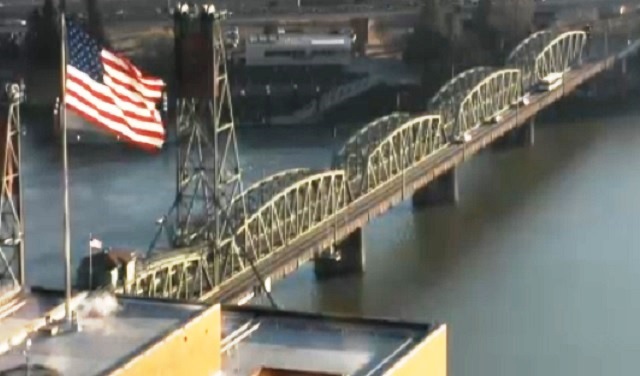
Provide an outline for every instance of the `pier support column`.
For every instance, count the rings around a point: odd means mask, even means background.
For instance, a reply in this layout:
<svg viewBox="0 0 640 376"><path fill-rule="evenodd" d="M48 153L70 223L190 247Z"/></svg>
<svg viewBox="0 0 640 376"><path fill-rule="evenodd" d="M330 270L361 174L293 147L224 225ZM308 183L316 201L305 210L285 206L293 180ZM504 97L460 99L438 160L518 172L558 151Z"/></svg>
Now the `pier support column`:
<svg viewBox="0 0 640 376"><path fill-rule="evenodd" d="M516 147L530 147L534 145L535 141L535 119L532 118L525 124L517 128L512 130L499 139L496 140L491 147L494 151L499 151Z"/></svg>
<svg viewBox="0 0 640 376"><path fill-rule="evenodd" d="M627 95L627 59L623 58L620 63L620 69L618 72L618 93L621 99L626 99Z"/></svg>
<svg viewBox="0 0 640 376"><path fill-rule="evenodd" d="M516 141L519 146L526 147L530 147L534 146L535 142L535 118L531 118L527 123L523 125L519 128L513 131L516 133Z"/></svg>
<svg viewBox="0 0 640 376"><path fill-rule="evenodd" d="M424 187L416 191L413 196L413 203L414 207L419 207L432 206L442 204L454 204L458 203L459 195L456 168L454 167L434 180L429 183Z"/></svg>
<svg viewBox="0 0 640 376"><path fill-rule="evenodd" d="M359 228L330 249L314 258L314 266L316 278L321 279L337 276L341 276L353 274L362 274L365 270L365 252L362 229Z"/></svg>

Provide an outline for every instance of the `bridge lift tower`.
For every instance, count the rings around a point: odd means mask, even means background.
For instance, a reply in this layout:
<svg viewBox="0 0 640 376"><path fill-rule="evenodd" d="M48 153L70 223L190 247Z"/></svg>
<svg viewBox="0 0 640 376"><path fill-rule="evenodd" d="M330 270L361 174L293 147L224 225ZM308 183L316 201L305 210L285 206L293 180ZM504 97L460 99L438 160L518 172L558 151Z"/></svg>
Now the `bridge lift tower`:
<svg viewBox="0 0 640 376"><path fill-rule="evenodd" d="M179 3L174 13L175 62L176 82L174 91L176 99L177 179L175 200L149 250L153 251L163 226L169 236L170 247L176 249L208 243L217 248L222 240L230 237L233 226L229 223L232 215L238 215L237 210L232 210L232 203L236 209L243 190L235 128L232 113L231 94L227 75L226 56L221 22L226 18L226 12L217 10L213 5L196 6Z"/></svg>
<svg viewBox="0 0 640 376"><path fill-rule="evenodd" d="M0 309L6 297L20 291L25 282L24 233L23 224L21 171L20 140L21 127L19 106L23 98L23 87L17 83L2 84L0 95L0 160L2 172L0 187Z"/></svg>

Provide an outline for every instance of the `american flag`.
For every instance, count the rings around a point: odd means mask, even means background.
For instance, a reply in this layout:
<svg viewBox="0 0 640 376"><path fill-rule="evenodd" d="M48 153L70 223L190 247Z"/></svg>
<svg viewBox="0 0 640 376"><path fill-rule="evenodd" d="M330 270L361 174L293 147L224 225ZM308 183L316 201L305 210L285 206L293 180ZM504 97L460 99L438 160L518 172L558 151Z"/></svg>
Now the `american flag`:
<svg viewBox="0 0 640 376"><path fill-rule="evenodd" d="M91 237L89 245L91 249L101 249L103 248L103 244L102 241L96 238Z"/></svg>
<svg viewBox="0 0 640 376"><path fill-rule="evenodd" d="M161 99L165 84L161 79L145 75L127 59L103 48L77 24L71 20L67 20L67 31L68 57L66 69L66 87L65 102L68 108L72 109L85 119L145 149L160 149L165 141L165 131L160 114L156 106Z"/></svg>

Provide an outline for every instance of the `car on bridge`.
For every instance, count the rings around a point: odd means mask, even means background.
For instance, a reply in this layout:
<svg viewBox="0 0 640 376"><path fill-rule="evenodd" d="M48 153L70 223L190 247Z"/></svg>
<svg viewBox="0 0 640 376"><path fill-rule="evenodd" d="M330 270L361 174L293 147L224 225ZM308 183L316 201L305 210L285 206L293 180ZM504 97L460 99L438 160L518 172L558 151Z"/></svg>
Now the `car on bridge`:
<svg viewBox="0 0 640 376"><path fill-rule="evenodd" d="M530 103L531 99L531 95L528 91L527 93L525 93L519 98L517 103L516 106L526 106Z"/></svg>
<svg viewBox="0 0 640 376"><path fill-rule="evenodd" d="M464 144L470 142L472 139L472 137L470 133L468 132L464 132L462 135L458 136L454 136L454 140L453 138L454 143L459 144Z"/></svg>
<svg viewBox="0 0 640 376"><path fill-rule="evenodd" d="M555 72L547 75L539 82L537 87L538 91L546 92L551 91L561 86L563 82L564 73Z"/></svg>

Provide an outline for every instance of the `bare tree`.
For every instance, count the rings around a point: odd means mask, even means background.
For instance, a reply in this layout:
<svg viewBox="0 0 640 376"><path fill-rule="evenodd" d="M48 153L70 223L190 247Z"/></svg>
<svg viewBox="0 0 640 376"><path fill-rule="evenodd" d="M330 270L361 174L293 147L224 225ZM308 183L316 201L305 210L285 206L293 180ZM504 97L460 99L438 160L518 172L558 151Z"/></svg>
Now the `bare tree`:
<svg viewBox="0 0 640 376"><path fill-rule="evenodd" d="M534 0L481 0L476 17L476 25L481 38L486 45L492 45L490 49L502 52L512 47L529 34L533 29L535 6Z"/></svg>
<svg viewBox="0 0 640 376"><path fill-rule="evenodd" d="M489 54L485 52L484 43L480 43L480 39L473 31L467 31L460 33L459 26L455 26L461 17L453 3L442 0L424 0L419 20L414 27L414 31L407 41L404 57L406 62L421 65L422 69L422 89L426 96L431 96L437 89L454 75L471 66L486 62Z"/></svg>
<svg viewBox="0 0 640 376"><path fill-rule="evenodd" d="M450 42L448 38L445 22L445 12L440 0L425 0L418 20L414 27L414 31L407 41L407 46L404 54L406 62L428 65L441 58L441 56L447 56L446 52L450 47Z"/></svg>
<svg viewBox="0 0 640 376"><path fill-rule="evenodd" d="M34 8L28 19L28 29L26 37L26 42L28 54L31 63L47 67L56 67L60 60L60 36L58 28L58 14L54 4L53 0L45 0L43 6L39 8Z"/></svg>
<svg viewBox="0 0 640 376"><path fill-rule="evenodd" d="M94 38L98 41L98 43L104 46L108 46L108 40L105 32L102 15L101 11L98 4L98 0L85 0L85 3L87 11L87 32Z"/></svg>
<svg viewBox="0 0 640 376"><path fill-rule="evenodd" d="M422 10L420 16L421 21L429 25L432 30L439 33L444 34L446 33L445 16L446 10L446 6L444 0L424 0Z"/></svg>
<svg viewBox="0 0 640 376"><path fill-rule="evenodd" d="M493 3L493 11L489 16L489 24L491 25L504 35L512 38L519 39L529 34L533 26L533 22L535 7L534 0L491 0Z"/></svg>
<svg viewBox="0 0 640 376"><path fill-rule="evenodd" d="M453 52L455 70L454 75L472 67L491 65L492 64L489 51L483 49L479 38L477 34L472 32L466 32L463 38L456 41Z"/></svg>

